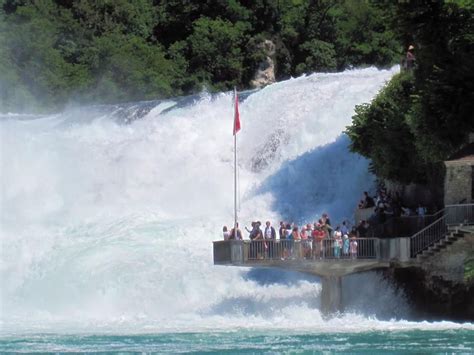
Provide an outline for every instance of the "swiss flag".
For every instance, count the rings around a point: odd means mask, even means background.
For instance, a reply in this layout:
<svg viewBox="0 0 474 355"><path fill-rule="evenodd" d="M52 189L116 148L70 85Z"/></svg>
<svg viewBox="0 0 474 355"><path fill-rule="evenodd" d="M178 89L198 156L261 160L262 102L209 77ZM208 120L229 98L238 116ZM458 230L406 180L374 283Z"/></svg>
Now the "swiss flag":
<svg viewBox="0 0 474 355"><path fill-rule="evenodd" d="M234 109L234 120L233 135L236 135L237 133L241 128L240 121L240 117L238 105L238 97L236 89L234 92L235 111Z"/></svg>

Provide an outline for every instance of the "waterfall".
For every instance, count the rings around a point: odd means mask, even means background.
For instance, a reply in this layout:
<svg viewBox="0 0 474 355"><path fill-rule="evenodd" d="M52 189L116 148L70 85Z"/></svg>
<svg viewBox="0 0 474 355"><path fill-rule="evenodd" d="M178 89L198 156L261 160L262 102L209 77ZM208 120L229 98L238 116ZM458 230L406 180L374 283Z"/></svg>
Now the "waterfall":
<svg viewBox="0 0 474 355"><path fill-rule="evenodd" d="M233 222L233 115L231 92L122 105L75 108L58 114L45 116L7 114L0 117L1 158L0 162L1 186L1 322L4 329L104 330L109 331L124 328L160 331L190 329L234 329L238 327L332 327L322 320L318 308L320 285L317 278L275 270L265 272L212 265L212 241L221 239L222 226ZM369 68L330 74L314 74L282 82L241 95L240 109L242 128L238 134L239 164L239 218L241 225L249 225L252 220L311 222L327 211L334 222L350 219L362 192L374 185L365 159L348 151L349 140L342 132L350 124L355 105L369 102L398 69L384 70ZM358 298L351 312L332 322L334 328L353 322L371 327L371 316L364 305L358 313L357 304L366 304ZM388 286L383 290L366 290L367 298L380 291L386 296L373 297L371 302L398 302L404 310L404 299ZM365 282L379 282L378 275L366 276Z"/></svg>

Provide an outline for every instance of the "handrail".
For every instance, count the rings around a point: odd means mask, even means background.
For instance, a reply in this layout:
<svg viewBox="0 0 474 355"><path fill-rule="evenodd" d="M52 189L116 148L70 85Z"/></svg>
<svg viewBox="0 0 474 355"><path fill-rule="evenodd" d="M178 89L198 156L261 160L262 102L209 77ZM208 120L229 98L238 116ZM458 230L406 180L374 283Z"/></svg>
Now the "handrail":
<svg viewBox="0 0 474 355"><path fill-rule="evenodd" d="M305 240L290 240L286 239L266 240L243 240L241 244L243 245L244 261L271 260L311 260L344 259L373 259L377 257L377 240L374 238L357 238L342 240L339 241L333 238L325 238L318 240L309 239Z"/></svg>
<svg viewBox="0 0 474 355"><path fill-rule="evenodd" d="M474 204L473 203L469 204L465 204L451 205L446 206L447 224L451 226L454 225L469 225L474 224Z"/></svg>
<svg viewBox="0 0 474 355"><path fill-rule="evenodd" d="M410 239L410 255L412 259L418 254L441 239L446 236L447 230L446 219L446 215L443 216L428 226L413 235Z"/></svg>
<svg viewBox="0 0 474 355"><path fill-rule="evenodd" d="M474 206L474 203L470 203L466 204L454 204L446 205L445 208L456 207L463 207Z"/></svg>
<svg viewBox="0 0 474 355"><path fill-rule="evenodd" d="M447 230L448 226L468 224L474 224L474 204L455 204L453 205L447 205L442 211L444 212L443 216L413 235L410 239L410 250L412 259L418 254L443 238L447 235Z"/></svg>

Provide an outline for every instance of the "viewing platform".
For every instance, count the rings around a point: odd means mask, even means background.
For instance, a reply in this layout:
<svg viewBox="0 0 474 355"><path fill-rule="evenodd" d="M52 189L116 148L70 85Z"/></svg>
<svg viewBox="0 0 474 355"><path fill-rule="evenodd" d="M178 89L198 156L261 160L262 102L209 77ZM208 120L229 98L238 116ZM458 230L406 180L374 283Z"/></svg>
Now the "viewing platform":
<svg viewBox="0 0 474 355"><path fill-rule="evenodd" d="M267 268L277 268L313 274L322 278L322 310L327 313L333 312L342 309L342 277L350 274L386 268L400 268L413 266L423 262L433 254L440 252L448 245L465 234L474 235L474 204L448 205L442 210L433 215L419 218L429 220L428 226L426 220L420 220L419 225L426 226L410 236L397 237L381 235L377 238L353 238L357 243L355 250L343 245L339 248L335 247L336 239L328 238L319 241L307 240L240 240L218 241L213 242L214 264L233 266ZM400 224L403 220L398 219Z"/></svg>
<svg viewBox="0 0 474 355"><path fill-rule="evenodd" d="M380 239L374 238L354 238L358 245L354 256L350 252L344 253L344 247L339 248L337 257L334 239L324 239L320 241L304 240L260 240L256 241L242 240L218 241L214 242L214 265L220 265L263 267L276 267L309 273L322 277L331 276L343 276L348 274L380 268L389 267L389 261L393 259L400 261L410 261L410 249L409 238Z"/></svg>

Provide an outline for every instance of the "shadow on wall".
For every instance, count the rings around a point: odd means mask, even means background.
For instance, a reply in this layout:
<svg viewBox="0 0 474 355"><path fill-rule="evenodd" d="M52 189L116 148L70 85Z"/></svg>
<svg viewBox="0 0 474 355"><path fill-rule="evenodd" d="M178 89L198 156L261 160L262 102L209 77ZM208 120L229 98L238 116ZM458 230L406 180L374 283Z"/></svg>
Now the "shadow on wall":
<svg viewBox="0 0 474 355"><path fill-rule="evenodd" d="M332 143L317 148L302 155L291 161L285 162L277 172L266 179L258 189L256 194L272 193L275 199L272 208L282 216L287 221L299 223L310 223L318 219L323 212L328 212L334 226L347 219L352 223L354 211L364 191L368 190L374 185L374 176L368 172L369 161L362 156L349 152L349 139L346 135L342 134Z"/></svg>
<svg viewBox="0 0 474 355"><path fill-rule="evenodd" d="M279 284L291 286L297 284L301 281L315 282L318 283L320 282L320 278L314 275L281 269L261 268L251 268L243 277L243 279L257 282L260 285L264 285Z"/></svg>

